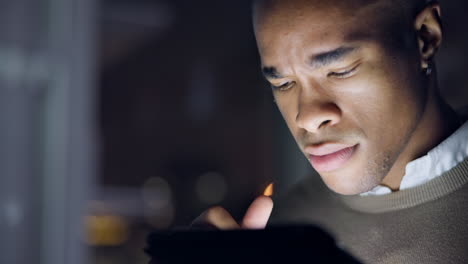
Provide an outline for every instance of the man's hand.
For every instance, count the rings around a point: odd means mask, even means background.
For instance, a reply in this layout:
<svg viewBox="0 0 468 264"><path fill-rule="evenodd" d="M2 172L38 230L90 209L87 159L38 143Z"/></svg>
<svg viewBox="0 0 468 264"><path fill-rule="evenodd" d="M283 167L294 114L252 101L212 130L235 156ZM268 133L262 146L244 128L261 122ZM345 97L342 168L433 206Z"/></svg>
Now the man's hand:
<svg viewBox="0 0 468 264"><path fill-rule="evenodd" d="M210 226L221 230L236 229L242 228L245 229L264 229L272 212L273 202L271 198L266 196L258 196L252 203L247 210L241 223L237 223L231 215L223 208L219 206L213 207L209 209L196 218L192 224L192 226Z"/></svg>

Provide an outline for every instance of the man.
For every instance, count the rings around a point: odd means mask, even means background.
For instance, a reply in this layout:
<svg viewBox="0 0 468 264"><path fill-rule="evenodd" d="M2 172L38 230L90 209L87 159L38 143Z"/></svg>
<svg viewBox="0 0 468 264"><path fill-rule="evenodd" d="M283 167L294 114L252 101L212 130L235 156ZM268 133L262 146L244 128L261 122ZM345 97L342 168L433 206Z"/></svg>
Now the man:
<svg viewBox="0 0 468 264"><path fill-rule="evenodd" d="M265 0L255 3L254 28L265 77L271 83L276 103L299 147L327 186L334 194L322 191L314 184L302 182L289 198L279 203L275 210L276 222L312 222L320 225L333 234L344 247L366 263L459 263L468 260L468 209L468 124L441 99L438 90L434 58L442 40L440 7L436 2L419 0ZM266 225L272 208L272 200L260 196L247 211L242 223L237 224L223 208L214 207L198 218L220 228L261 228Z"/></svg>

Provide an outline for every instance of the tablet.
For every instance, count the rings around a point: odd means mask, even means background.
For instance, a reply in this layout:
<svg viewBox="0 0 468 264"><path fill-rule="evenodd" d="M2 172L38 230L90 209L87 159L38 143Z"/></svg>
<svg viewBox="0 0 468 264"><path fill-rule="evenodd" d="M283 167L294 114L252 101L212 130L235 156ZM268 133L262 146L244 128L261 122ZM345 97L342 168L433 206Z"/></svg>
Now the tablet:
<svg viewBox="0 0 468 264"><path fill-rule="evenodd" d="M228 231L210 230L187 230L157 231L148 235L146 252L150 257L150 264L207 263L281 263L359 263L356 259L338 247L332 237L320 228L308 225L309 226L282 226L270 227L260 230L232 230Z"/></svg>

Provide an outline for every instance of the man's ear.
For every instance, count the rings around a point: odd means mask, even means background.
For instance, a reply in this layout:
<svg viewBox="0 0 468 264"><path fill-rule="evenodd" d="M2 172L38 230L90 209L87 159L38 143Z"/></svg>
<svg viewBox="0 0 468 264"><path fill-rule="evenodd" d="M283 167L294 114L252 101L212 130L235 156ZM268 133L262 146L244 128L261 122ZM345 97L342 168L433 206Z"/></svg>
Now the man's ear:
<svg viewBox="0 0 468 264"><path fill-rule="evenodd" d="M437 3L433 3L433 4L426 6L417 16L414 24L417 35L419 51L421 58L421 68L427 68L431 60L434 56L441 44L442 40L442 31L440 5Z"/></svg>

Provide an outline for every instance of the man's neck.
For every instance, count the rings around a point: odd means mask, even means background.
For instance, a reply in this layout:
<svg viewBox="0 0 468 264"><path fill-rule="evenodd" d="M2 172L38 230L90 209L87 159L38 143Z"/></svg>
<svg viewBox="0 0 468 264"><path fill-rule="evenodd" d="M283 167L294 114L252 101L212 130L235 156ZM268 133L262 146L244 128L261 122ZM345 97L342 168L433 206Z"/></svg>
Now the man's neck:
<svg viewBox="0 0 468 264"><path fill-rule="evenodd" d="M390 171L384 179L381 184L388 187L394 191L399 190L401 182L405 174L405 169L407 164L412 161L427 154L431 150L452 134L461 124L458 116L454 110L447 104L443 100L439 95L434 80L433 84L429 91L425 110L423 114L420 122L410 139L407 145L400 155Z"/></svg>

